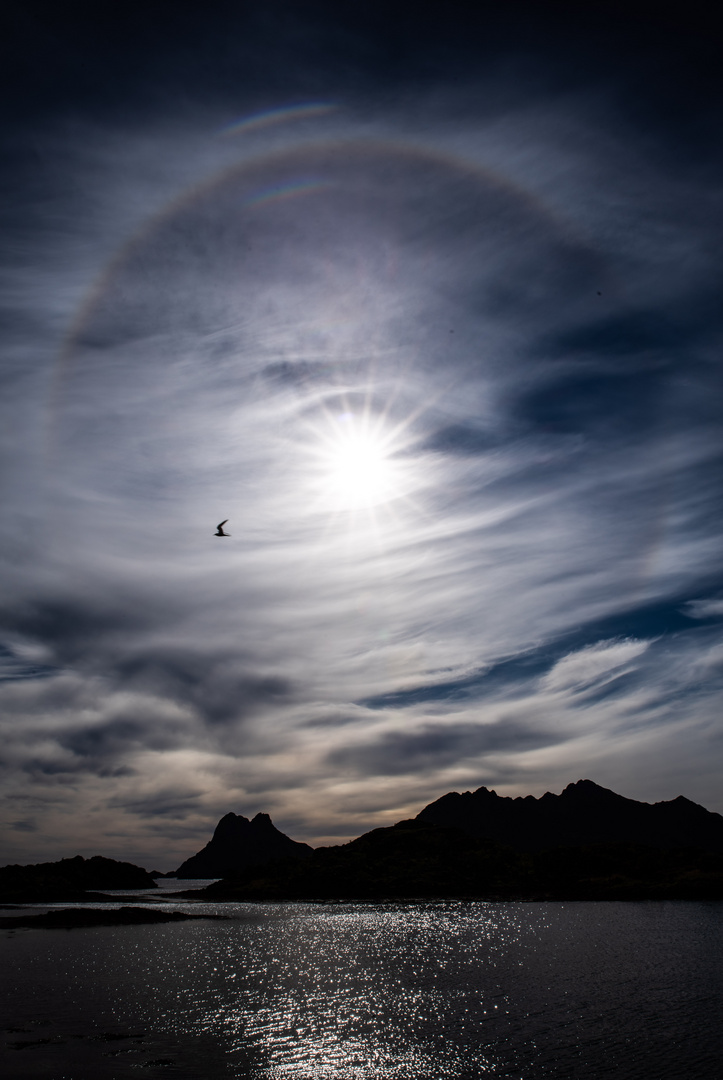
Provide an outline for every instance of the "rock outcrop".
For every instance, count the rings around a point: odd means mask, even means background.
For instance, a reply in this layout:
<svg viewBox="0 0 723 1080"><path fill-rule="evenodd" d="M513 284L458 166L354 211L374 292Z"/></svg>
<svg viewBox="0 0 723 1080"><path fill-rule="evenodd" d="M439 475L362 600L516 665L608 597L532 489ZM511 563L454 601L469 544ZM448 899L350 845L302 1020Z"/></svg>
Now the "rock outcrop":
<svg viewBox="0 0 723 1080"><path fill-rule="evenodd" d="M261 865L280 859L304 859L314 851L309 845L292 840L274 826L268 814L258 813L252 820L229 812L219 822L209 843L199 852L185 861L175 872L175 876L181 878L212 878L225 877L252 866Z"/></svg>
<svg viewBox="0 0 723 1080"><path fill-rule="evenodd" d="M78 908L54 910L38 915L23 914L18 916L0 916L0 928L11 930L21 928L71 929L83 927L155 924L161 923L186 921L193 919L222 919L224 916L158 910L128 906L117 909Z"/></svg>

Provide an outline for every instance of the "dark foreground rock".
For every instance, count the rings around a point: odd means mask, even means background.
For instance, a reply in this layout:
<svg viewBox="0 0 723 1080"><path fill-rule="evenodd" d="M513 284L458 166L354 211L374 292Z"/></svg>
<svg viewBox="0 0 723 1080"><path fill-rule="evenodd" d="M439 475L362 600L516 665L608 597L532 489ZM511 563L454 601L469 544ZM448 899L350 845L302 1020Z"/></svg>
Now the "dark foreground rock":
<svg viewBox="0 0 723 1080"><path fill-rule="evenodd" d="M156 881L145 870L132 864L97 856L87 859L77 856L55 862L26 865L11 865L0 868L0 903L16 903L78 901L91 898L88 894L90 890L139 889L157 889Z"/></svg>
<svg viewBox="0 0 723 1080"><path fill-rule="evenodd" d="M250 820L240 815L229 813L220 820L209 843L198 853L185 861L172 876L180 878L217 878L241 871L250 866L260 865L279 859L305 859L314 851L309 845L292 840L274 826L268 814L260 813Z"/></svg>
<svg viewBox="0 0 723 1080"><path fill-rule="evenodd" d="M286 860L246 870L211 885L194 896L212 900L371 900L398 898L469 898L496 900L564 900L723 899L723 856L686 849L671 851L635 844L601 844L554 848L538 852L522 852L448 828L412 819L384 829L376 829L343 846L317 849L305 862Z"/></svg>
<svg viewBox="0 0 723 1080"><path fill-rule="evenodd" d="M0 917L0 928L9 929L25 927L70 929L79 927L135 925L186 921L191 919L208 918L224 918L220 916L211 916L177 912L167 912L136 907L127 906L114 910L104 910L88 908L54 910L44 914Z"/></svg>

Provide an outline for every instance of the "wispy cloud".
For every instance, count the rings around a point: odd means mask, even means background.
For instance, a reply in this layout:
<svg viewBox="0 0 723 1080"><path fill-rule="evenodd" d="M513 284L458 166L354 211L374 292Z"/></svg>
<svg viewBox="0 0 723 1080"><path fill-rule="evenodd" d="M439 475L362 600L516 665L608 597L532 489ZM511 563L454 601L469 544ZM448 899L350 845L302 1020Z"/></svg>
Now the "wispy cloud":
<svg viewBox="0 0 723 1080"><path fill-rule="evenodd" d="M686 614L695 619L699 619L718 618L723 616L723 599L716 597L692 600L686 604L684 609Z"/></svg>
<svg viewBox="0 0 723 1080"><path fill-rule="evenodd" d="M715 720L721 685L723 553L720 548L720 316L714 279L721 236L718 166L712 151L687 168L669 153L679 131L620 112L619 83L565 77L564 47L545 77L522 49L504 49L484 66L459 44L454 79L423 34L413 47L442 65L393 72L351 45L344 71L328 55L330 28L310 35L330 80L321 93L308 58L288 67L298 81L284 94L260 75L229 92L205 65L193 92L178 97L170 57L151 108L129 106L123 121L61 110L13 136L40 163L33 191L14 173L13 249L0 270L0 303L7 314L2 396L4 483L0 703L6 819L15 823L9 858L32 842L40 857L73 853L77 844L157 863L166 849L179 863L222 813L266 810L303 840L342 836L413 810L451 787L488 783L519 794L589 776L641 798L685 794L717 809L721 746ZM288 56L301 15L289 13L273 43L259 21L260 57ZM216 522L228 518L230 538L214 538ZM261 61L244 38L250 72Z"/></svg>

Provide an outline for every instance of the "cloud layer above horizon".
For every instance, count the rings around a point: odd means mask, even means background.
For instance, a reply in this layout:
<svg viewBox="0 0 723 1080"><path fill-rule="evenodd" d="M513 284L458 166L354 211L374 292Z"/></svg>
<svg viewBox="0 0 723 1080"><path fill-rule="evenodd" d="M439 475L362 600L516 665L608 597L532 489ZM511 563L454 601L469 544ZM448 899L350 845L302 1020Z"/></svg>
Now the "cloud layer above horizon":
<svg viewBox="0 0 723 1080"><path fill-rule="evenodd" d="M712 153L675 158L679 132L622 115L615 87L601 82L547 91L534 63L512 45L457 80L442 73L393 88L369 59L345 83L330 67L324 94L302 96L304 57L290 93L257 79L213 95L168 93L118 119L62 109L12 133L19 146L37 153L35 188L18 165L0 296L4 307L2 586L0 662L4 862L100 853L171 867L202 846L221 814L266 812L293 838L321 844L408 816L444 792L486 785L506 794L539 794L585 776L632 797L654 801L682 794L720 812L723 610L720 250L719 166ZM272 53L267 29L256 27L257 40ZM230 537L212 535L223 518Z"/></svg>

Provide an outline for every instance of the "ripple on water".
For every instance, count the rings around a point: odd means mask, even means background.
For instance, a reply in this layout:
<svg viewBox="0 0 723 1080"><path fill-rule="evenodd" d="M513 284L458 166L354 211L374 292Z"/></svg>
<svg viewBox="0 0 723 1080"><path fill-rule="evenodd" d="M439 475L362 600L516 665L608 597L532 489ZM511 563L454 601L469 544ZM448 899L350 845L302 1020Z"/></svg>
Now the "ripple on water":
<svg viewBox="0 0 723 1080"><path fill-rule="evenodd" d="M60 932L36 931L2 944L26 969L16 968L14 1007L25 1014L42 1003L48 1015L62 1013L66 1022L140 1024L159 1048L143 1075L160 1075L315 1080L439 1080L443 1078L506 1077L517 1080L614 1077L625 1080L723 1076L723 1059L717 1025L723 1000L721 904L505 904L439 903L194 905L193 911L229 915L229 921ZM128 1054L115 1056L113 1077L133 1076L140 1062L129 1043ZM190 1062L201 1044L214 1049L202 1055L204 1073L193 1072ZM50 1000L59 983L65 988L62 1007ZM61 1048L45 1044L47 1054L62 1059ZM24 1049L13 1054L16 1062L31 1055Z"/></svg>

